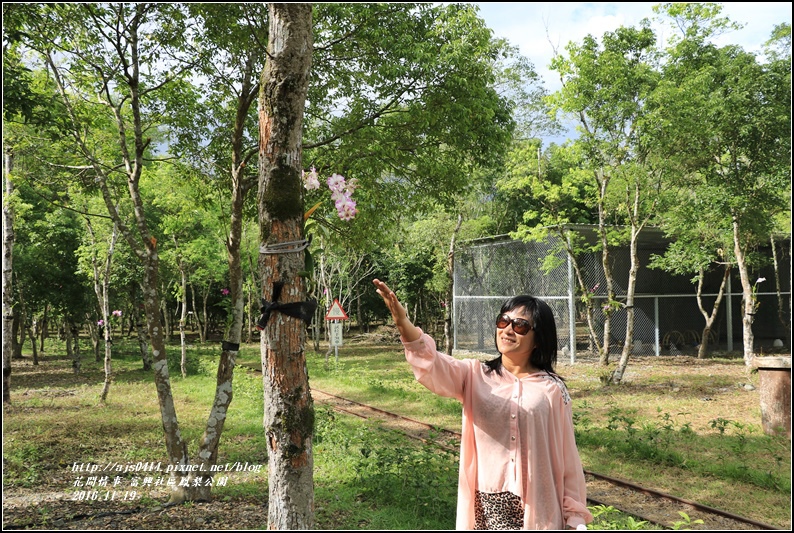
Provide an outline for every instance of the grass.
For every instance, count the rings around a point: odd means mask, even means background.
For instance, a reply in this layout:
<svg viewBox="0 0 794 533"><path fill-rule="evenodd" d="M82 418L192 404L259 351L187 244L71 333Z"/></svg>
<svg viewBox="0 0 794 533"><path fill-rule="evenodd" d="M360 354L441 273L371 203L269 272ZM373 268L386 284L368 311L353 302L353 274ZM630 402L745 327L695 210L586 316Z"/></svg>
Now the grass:
<svg viewBox="0 0 794 533"><path fill-rule="evenodd" d="M572 394L578 445L586 470L628 480L786 529L791 525L791 447L789 439L769 436L761 430L758 391L747 390L743 384L758 385L758 376L746 373L741 359L641 358L631 362L622 386L604 386L599 378L607 371L591 361L557 366ZM114 349L115 379L106 405L98 403L103 380L102 365L84 358L82 374L75 376L56 342L49 346L38 368L28 360L12 362L12 406L3 408L4 494L76 491L74 464L106 464L167 463L158 404L151 372L142 371L134 343L119 342ZM378 427L377 423L346 416L316 403L316 434L314 444L314 472L317 527L323 529L450 529L454 527L457 455L419 443ZM322 353L306 353L311 387L456 431L460 429L460 406L456 401L434 396L415 381L399 347L350 342L339 349L339 361ZM259 366L259 344L243 346L235 369L234 397L225 426L217 463L263 465L259 472L231 472L225 485L213 488L214 498L224 501L267 501L267 457L262 425L262 377L249 367ZM182 435L194 454L213 398L218 346L197 345L189 350L191 361L187 379L172 371L171 380ZM610 508L597 510L594 529L647 529L651 527ZM146 504L158 505L165 493L152 487L144 492ZM41 524L54 511L49 505L36 508ZM679 529L697 521L695 512L678 523ZM132 482L136 472L119 473L124 484Z"/></svg>

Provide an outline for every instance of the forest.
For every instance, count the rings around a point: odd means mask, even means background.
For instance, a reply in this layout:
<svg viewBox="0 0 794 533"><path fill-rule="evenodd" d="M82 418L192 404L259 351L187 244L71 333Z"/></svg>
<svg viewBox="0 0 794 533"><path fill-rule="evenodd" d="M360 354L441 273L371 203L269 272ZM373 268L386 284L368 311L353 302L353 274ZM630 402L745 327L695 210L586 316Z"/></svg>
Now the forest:
<svg viewBox="0 0 794 533"><path fill-rule="evenodd" d="M608 283L605 313L632 308L631 275L628 296L620 302L611 286L609 251L614 246L636 247L637 235L646 227L660 228L674 242L655 267L693 277L693 291L707 272L738 272L741 280L744 359L749 366L753 354L753 319L759 269L770 262L756 251L791 237L791 27L781 23L769 37L763 57L712 38L742 23L724 18L718 3L659 4L652 14L671 28L672 36L662 42L647 23L589 37L557 50L552 65L563 85L555 92L545 89L531 62L506 40L494 38L473 4L383 3L268 4L264 3L27 3L3 5L3 403L12 402L13 366L27 344L34 364L48 337L61 339L76 375L85 359L104 362L103 403L113 398L113 340L135 339L142 367L154 376L169 460L174 465L215 465L224 421L232 399L232 377L240 344L262 341L262 364L266 367L265 422L271 470L291 473L281 486L271 480L270 526L284 528L311 525L311 513L298 510L310 495L312 408L307 392L303 352L326 342L325 311L337 299L351 318L345 326L364 332L389 318L370 280L386 279L417 320L448 336L454 247L476 238L506 234L529 241L560 234L572 259L584 251L601 252ZM189 345L218 343L217 385L205 431L192 458L180 431L169 377L189 374ZM561 144L543 144L544 134L559 132L565 119L577 122L577 137ZM187 487L170 497L174 503L209 498L208 487ZM598 243L584 243L569 228L586 224L598 228ZM620 384L630 353L630 335L610 380ZM577 289L591 314L590 290L579 275ZM596 354L608 358L608 319ZM716 309L703 309L706 328Z"/></svg>

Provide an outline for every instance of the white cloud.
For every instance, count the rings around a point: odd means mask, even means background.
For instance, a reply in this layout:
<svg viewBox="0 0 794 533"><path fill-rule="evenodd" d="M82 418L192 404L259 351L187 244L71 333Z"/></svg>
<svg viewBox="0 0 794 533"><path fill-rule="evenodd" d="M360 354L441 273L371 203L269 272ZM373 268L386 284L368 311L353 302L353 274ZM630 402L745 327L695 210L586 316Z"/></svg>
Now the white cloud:
<svg viewBox="0 0 794 533"><path fill-rule="evenodd" d="M518 47L522 54L529 58L552 90L558 87L556 74L549 71L548 66L556 47L561 53L570 41L581 42L584 37L589 34L599 38L606 32L615 30L620 26L637 26L643 18L654 19L652 7L658 2L573 2L551 3L527 2L478 3L480 15L497 37L503 37ZM727 34L717 39L717 44L738 44L748 51L760 52L763 44L769 37L775 25L785 22L791 23L791 2L725 2L722 13L733 21L746 25L742 30ZM655 26L658 35L663 38L673 30Z"/></svg>
<svg viewBox="0 0 794 533"><path fill-rule="evenodd" d="M490 2L478 3L480 15L494 32L494 36L505 38L533 63L537 72L543 79L547 89L554 91L560 87L559 76L548 68L555 49L562 53L569 41L580 42L589 34L599 39L606 31L613 31L621 26L636 26L645 18L653 21L655 14L651 8L659 2L575 2L548 3L534 2ZM718 45L736 44L751 52L760 53L775 26L784 22L791 23L791 2L724 2L722 14L731 20L745 25L743 29L723 35L715 40ZM660 38L664 41L674 30L654 24L654 28ZM565 140L566 136L546 139L559 143Z"/></svg>

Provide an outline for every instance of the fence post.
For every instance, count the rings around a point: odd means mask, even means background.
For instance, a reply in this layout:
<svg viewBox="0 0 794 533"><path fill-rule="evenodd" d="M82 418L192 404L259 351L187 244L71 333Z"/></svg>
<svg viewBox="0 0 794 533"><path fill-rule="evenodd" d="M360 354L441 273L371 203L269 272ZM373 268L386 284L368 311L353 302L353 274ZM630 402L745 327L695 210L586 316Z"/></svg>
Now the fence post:
<svg viewBox="0 0 794 533"><path fill-rule="evenodd" d="M727 286L726 290L727 294L726 302L727 340L727 351L729 352L733 351L733 343L732 320L732 300L731 279L730 275L727 280Z"/></svg>
<svg viewBox="0 0 794 533"><path fill-rule="evenodd" d="M659 357L661 352L660 347L660 335L659 312L659 300L658 296L654 296L654 323L655 329L654 333L655 339L654 338L655 348L655 355Z"/></svg>
<svg viewBox="0 0 794 533"><path fill-rule="evenodd" d="M569 320L569 336L570 358L570 363L574 364L576 360L576 333L575 310L575 294L574 275L571 255L567 252L568 266L568 290L569 296L568 300ZM569 239L569 250L570 248L570 237Z"/></svg>

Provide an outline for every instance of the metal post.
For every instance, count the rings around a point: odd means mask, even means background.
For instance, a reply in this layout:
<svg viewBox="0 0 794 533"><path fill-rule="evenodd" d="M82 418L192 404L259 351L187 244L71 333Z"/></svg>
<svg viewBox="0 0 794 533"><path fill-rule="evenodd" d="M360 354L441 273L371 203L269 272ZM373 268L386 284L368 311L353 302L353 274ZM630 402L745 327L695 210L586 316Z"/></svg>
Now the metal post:
<svg viewBox="0 0 794 533"><path fill-rule="evenodd" d="M452 272L453 282L452 309L452 325L453 347L453 352L458 349L457 340L457 304L458 300L456 296L456 287L454 267L453 268L453 274Z"/></svg>
<svg viewBox="0 0 794 533"><path fill-rule="evenodd" d="M575 311L575 302L574 298L575 294L574 276L572 260L570 253L567 254L568 264L568 290L569 330L570 364L574 364L576 359L576 334ZM569 249L570 247L570 236L569 238Z"/></svg>
<svg viewBox="0 0 794 533"><path fill-rule="evenodd" d="M659 313L659 301L658 297L654 297L654 313L655 337L654 341L655 343L655 355L658 356L660 355L660 336Z"/></svg>
<svg viewBox="0 0 794 533"><path fill-rule="evenodd" d="M732 300L731 277L729 276L727 280L727 290L726 313L726 317L727 325L726 329L727 333L727 349L729 352L733 351L733 344L732 321Z"/></svg>

